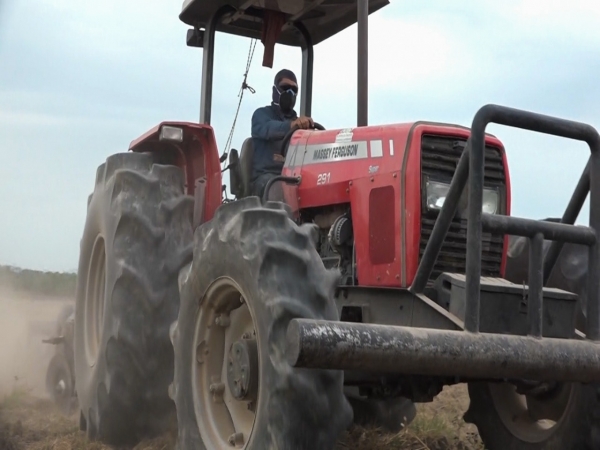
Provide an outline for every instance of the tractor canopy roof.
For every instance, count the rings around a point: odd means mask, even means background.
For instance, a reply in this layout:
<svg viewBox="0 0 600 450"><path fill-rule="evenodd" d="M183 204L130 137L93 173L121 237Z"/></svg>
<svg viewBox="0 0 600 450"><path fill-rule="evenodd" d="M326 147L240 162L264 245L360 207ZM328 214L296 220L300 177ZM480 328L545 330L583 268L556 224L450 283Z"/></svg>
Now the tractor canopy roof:
<svg viewBox="0 0 600 450"><path fill-rule="evenodd" d="M201 29L206 27L213 15L221 8L227 6L233 7L236 11L224 19L217 27L218 31L230 34L259 39L263 36L263 23L270 23L275 18L285 24L276 38L276 43L293 46L302 46L306 42L296 27L286 25L295 22L301 22L307 30L311 37L314 46L357 22L357 0L184 0L180 20L187 24ZM369 15L388 5L389 0L369 0Z"/></svg>

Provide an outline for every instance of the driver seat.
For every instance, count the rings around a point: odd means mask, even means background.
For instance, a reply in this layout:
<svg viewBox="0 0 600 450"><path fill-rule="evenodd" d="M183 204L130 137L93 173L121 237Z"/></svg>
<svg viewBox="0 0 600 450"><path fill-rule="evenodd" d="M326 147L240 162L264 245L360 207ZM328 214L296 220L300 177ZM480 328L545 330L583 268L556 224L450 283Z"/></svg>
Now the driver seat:
<svg viewBox="0 0 600 450"><path fill-rule="evenodd" d="M239 161L239 165L241 178L242 193L242 197L249 197L251 193L252 164L254 151L253 140L252 138L248 138L242 143L241 153Z"/></svg>

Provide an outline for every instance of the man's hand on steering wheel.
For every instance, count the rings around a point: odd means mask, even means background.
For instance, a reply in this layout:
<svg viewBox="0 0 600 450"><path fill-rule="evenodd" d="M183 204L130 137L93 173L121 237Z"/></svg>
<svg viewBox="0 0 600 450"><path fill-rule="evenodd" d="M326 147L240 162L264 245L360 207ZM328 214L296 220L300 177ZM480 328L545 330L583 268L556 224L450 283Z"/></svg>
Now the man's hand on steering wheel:
<svg viewBox="0 0 600 450"><path fill-rule="evenodd" d="M291 122L291 128L294 129L309 129L314 128L314 122L312 118L304 116L301 116Z"/></svg>
<svg viewBox="0 0 600 450"><path fill-rule="evenodd" d="M307 129L326 130L320 123L314 122L311 118L303 116L291 122L291 127L290 131L286 134L282 141L281 147L280 154L284 160L286 156L289 143L291 138L295 131L299 129ZM298 123L302 125L300 128L294 124Z"/></svg>

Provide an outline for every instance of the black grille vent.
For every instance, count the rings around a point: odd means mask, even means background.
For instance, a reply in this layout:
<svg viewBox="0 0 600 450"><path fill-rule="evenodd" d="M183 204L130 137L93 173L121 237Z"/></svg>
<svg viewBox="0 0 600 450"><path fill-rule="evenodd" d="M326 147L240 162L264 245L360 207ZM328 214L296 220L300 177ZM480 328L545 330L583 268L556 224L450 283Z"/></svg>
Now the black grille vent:
<svg viewBox="0 0 600 450"><path fill-rule="evenodd" d="M466 140L436 136L422 136L422 149L421 158L422 172L439 180L445 179L450 180L456 171L457 165L466 144ZM505 184L505 176L501 154L498 149L487 146L485 158L485 180L486 184Z"/></svg>
<svg viewBox="0 0 600 450"><path fill-rule="evenodd" d="M465 146L467 140L436 136L423 136L422 141L421 161L422 173L434 180L445 181L450 181L454 173ZM431 282L444 272L466 273L466 244L467 222L465 218L456 217L452 223L434 267ZM500 277L500 270L503 242L503 236L483 232L482 253L482 276ZM485 168L485 185L505 186L505 175L502 158L499 150L492 147L486 147ZM420 258L422 256L434 226L437 214L432 214L422 207L421 225Z"/></svg>

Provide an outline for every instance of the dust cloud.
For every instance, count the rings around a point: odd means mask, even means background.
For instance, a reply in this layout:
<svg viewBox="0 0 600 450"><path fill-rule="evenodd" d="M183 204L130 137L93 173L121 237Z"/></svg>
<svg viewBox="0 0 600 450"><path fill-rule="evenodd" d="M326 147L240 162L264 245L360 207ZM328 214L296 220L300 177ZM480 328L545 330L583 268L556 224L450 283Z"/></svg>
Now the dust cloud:
<svg viewBox="0 0 600 450"><path fill-rule="evenodd" d="M20 293L9 287L0 286L0 399L17 389L26 390L32 395L38 397L47 397L45 390L45 377L48 364L54 353L54 346L41 341L54 335L58 314L63 306L73 302L69 299L35 296L31 294Z"/></svg>

